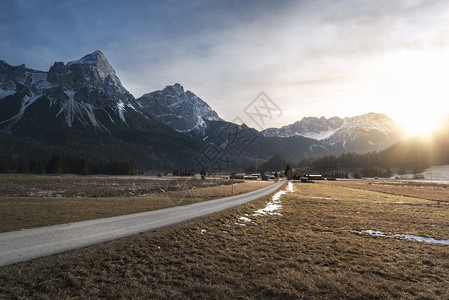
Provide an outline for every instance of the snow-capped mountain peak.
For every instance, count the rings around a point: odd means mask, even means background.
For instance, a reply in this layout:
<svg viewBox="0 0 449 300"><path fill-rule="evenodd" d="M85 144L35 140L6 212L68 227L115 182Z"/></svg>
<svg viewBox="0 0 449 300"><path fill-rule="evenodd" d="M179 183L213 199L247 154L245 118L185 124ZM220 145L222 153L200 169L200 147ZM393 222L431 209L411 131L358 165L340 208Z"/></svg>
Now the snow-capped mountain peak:
<svg viewBox="0 0 449 300"><path fill-rule="evenodd" d="M223 120L218 115L207 103L190 91L185 91L182 85L175 83L174 85L168 86L161 90L146 94L136 100L139 106L147 113L151 115L163 123L171 127L179 132L190 132L202 135L207 126L206 121L219 121Z"/></svg>
<svg viewBox="0 0 449 300"><path fill-rule="evenodd" d="M16 115L2 122L8 125L3 128L2 132L8 132L12 126L21 119L25 111L38 99L45 98L49 103L50 107L59 106L56 117L65 119L68 126L93 127L97 130L108 131L106 123L129 125L126 121L127 110L135 110L135 99L122 85L114 70L101 51L96 51L78 60L66 63L57 62L46 72L28 69L23 65L13 67L2 61L0 63L0 99L10 96L22 99L22 107Z"/></svg>
<svg viewBox="0 0 449 300"><path fill-rule="evenodd" d="M130 96L130 94L122 85L114 70L102 52L98 50L85 56L78 60L69 62L66 65L61 62L56 62L50 69L48 73L48 81L59 85L63 85L65 89L69 89L78 90L83 87L87 87L91 90L94 89L105 93L114 97Z"/></svg>
<svg viewBox="0 0 449 300"><path fill-rule="evenodd" d="M87 66L91 68L96 69L101 79L105 79L109 76L117 79L115 71L110 64L102 52L98 50L94 52L86 55L79 60L73 61L67 63L67 67L75 65L82 65Z"/></svg>
<svg viewBox="0 0 449 300"><path fill-rule="evenodd" d="M103 53L99 50L97 50L92 53L88 54L84 56L80 59L73 61L67 63L67 65L76 64L85 64L95 67L99 65L99 62L103 62L105 61L107 62L106 58Z"/></svg>
<svg viewBox="0 0 449 300"><path fill-rule="evenodd" d="M328 138L324 140L324 142L343 151L365 152L384 149L399 141L403 136L404 131L398 124L384 114L374 113L369 113L359 116L345 118L343 126Z"/></svg>
<svg viewBox="0 0 449 300"><path fill-rule="evenodd" d="M400 140L403 135L403 129L391 119L385 115L371 112L360 116L342 118L334 117L328 119L324 117L319 118L313 117L306 117L294 123L278 129L274 128L267 129L261 132L267 137L278 137L285 138L295 136L301 136L322 141L327 145L334 148L338 151L350 151L363 152L383 149Z"/></svg>
<svg viewBox="0 0 449 300"><path fill-rule="evenodd" d="M319 140L323 140L327 138L337 131L344 123L343 119L336 117L331 118L327 119L324 117L319 118L315 117L305 117L301 119L301 120L289 125L284 126L279 129L275 128L270 128L263 131L262 130L262 134L267 137L282 137L301 136L313 139Z"/></svg>

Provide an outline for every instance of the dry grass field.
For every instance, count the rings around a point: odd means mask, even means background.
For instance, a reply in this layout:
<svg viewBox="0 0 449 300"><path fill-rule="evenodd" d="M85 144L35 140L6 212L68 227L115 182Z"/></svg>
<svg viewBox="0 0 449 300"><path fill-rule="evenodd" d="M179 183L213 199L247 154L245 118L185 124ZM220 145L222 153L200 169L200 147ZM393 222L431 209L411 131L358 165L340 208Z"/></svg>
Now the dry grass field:
<svg viewBox="0 0 449 300"><path fill-rule="evenodd" d="M449 204L427 200L326 184L307 184L295 183L295 191L280 196L281 209L272 215L256 214L256 210L263 208L271 198L267 197L244 205L176 226L21 264L0 269L0 299L30 298L43 299L120 298L145 299L299 299L449 299L449 244L421 242L399 236L404 234L430 238L443 242L449 240Z"/></svg>
<svg viewBox="0 0 449 300"><path fill-rule="evenodd" d="M2 175L0 179L0 231L7 231L25 228L99 218L145 211L198 202L220 197L243 193L271 184L267 182L243 182L236 184L232 187L229 180L201 180L181 178L163 179L153 177L87 176L73 176Z"/></svg>
<svg viewBox="0 0 449 300"><path fill-rule="evenodd" d="M407 196L421 199L425 199L443 202L449 202L449 185L445 183L414 181L386 180L342 180L340 181L330 181L326 183L340 186L344 186L359 189L374 191L396 195Z"/></svg>

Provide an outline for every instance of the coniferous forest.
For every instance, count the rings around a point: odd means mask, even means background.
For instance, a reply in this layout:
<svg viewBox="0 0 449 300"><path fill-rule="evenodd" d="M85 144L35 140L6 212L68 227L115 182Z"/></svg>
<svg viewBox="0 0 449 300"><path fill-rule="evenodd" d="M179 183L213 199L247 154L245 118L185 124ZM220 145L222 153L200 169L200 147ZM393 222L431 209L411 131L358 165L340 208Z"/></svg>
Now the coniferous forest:
<svg viewBox="0 0 449 300"><path fill-rule="evenodd" d="M136 168L133 162L130 160L126 162L122 162L115 160L110 160L109 162L105 163L94 164L91 160L81 157L56 154L51 157L51 159L45 162L39 161L33 158L27 162L21 163L12 163L4 162L0 163L0 173L9 173L13 172L41 174L77 174L81 175L98 174L121 175L132 175L136 174Z"/></svg>

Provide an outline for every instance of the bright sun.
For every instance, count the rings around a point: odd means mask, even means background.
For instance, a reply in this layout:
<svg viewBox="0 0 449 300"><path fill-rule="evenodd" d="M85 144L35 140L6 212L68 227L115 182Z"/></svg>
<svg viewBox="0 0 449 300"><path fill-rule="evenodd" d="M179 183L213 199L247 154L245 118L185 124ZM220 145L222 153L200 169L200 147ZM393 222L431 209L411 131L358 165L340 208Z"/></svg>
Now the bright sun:
<svg viewBox="0 0 449 300"><path fill-rule="evenodd" d="M439 120L439 118L431 115L427 115L416 113L418 114L409 114L405 115L400 119L396 119L397 123L403 127L407 136L407 137L411 137L415 136L424 137L428 135L432 132Z"/></svg>
<svg viewBox="0 0 449 300"><path fill-rule="evenodd" d="M449 113L449 105L447 100L449 96L449 87L446 81L449 75L449 49L442 51L419 51L408 53L399 53L388 58L385 62L386 73L384 77L388 82L384 87L390 98L389 108L391 108L391 114L393 119L405 129L408 136L425 136L430 134L435 128L441 119Z"/></svg>

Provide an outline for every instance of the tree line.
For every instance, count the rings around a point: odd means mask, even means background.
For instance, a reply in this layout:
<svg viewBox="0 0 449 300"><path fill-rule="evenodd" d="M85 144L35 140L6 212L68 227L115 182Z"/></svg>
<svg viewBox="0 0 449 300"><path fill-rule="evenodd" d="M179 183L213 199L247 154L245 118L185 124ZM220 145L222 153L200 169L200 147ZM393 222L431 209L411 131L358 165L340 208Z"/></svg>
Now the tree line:
<svg viewBox="0 0 449 300"><path fill-rule="evenodd" d="M132 175L136 174L136 168L133 162L130 160L126 162L122 162L112 159L106 163L94 163L89 159L81 157L64 155L60 154L55 154L46 162L39 161L33 158L26 162L17 163L11 162L4 162L0 163L0 173L7 173L16 172L20 173L49 174L77 174L81 175L98 174L121 175Z"/></svg>

